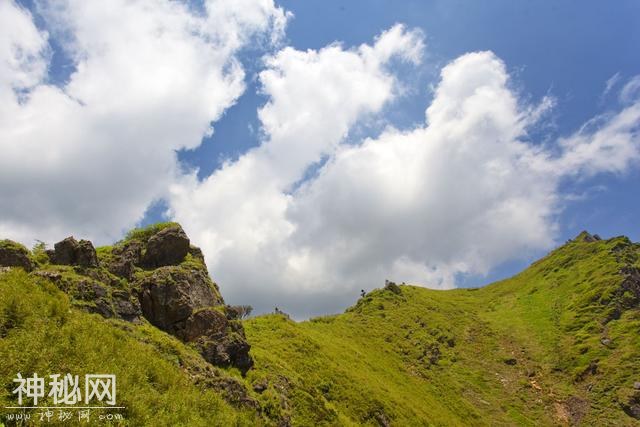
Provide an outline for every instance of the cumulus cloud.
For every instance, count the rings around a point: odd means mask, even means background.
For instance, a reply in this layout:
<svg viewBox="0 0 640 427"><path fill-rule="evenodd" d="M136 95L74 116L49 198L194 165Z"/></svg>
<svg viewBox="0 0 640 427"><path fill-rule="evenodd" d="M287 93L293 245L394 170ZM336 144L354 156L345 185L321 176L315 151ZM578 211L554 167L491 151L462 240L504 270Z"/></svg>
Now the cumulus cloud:
<svg viewBox="0 0 640 427"><path fill-rule="evenodd" d="M163 196L169 184L181 175L174 150L198 147L204 136L212 132L211 125L244 92L244 71L235 56L239 49L256 37L266 37L274 41L281 37L288 15L271 0L212 0L204 2L204 11L195 11L187 3L161 0L90 2L75 0L39 2L37 8L46 25L46 31L36 28L31 14L12 1L0 1L0 151L0 213L0 234L28 242L35 238L52 241L71 232L103 242L119 237L122 230L132 226L140 219L151 202ZM76 68L62 87L48 84L49 37L55 38Z"/></svg>
<svg viewBox="0 0 640 427"><path fill-rule="evenodd" d="M523 106L509 87L509 79L503 62L489 51L463 55L444 68L433 101L427 110L425 126L404 133L391 129L376 139L370 139L357 146L344 146L337 150L316 179L305 184L295 195L287 213L297 228L291 239L314 260L321 259L326 267L333 266L342 277L360 278L361 283L374 283L382 276L445 288L453 286L455 275L461 273L485 274L491 268L519 253L523 256L532 250L548 248L553 242L556 228L555 220L561 199L557 186L567 177L604 172L621 172L638 159L640 104L634 105L605 120L597 129L584 128L571 137L560 140L561 155L551 156L551 150L526 142L527 128L542 117L541 111L554 104L544 99L539 106ZM356 243L358 250L344 252Z"/></svg>
<svg viewBox="0 0 640 427"><path fill-rule="evenodd" d="M591 122L575 134L549 146L529 141L528 130L542 120L555 103L547 97L534 106L523 102L512 85L504 63L491 52L467 53L444 67L423 125L406 132L390 128L377 138L367 139L356 145L343 143L349 129L365 114L375 113L394 98L394 74L383 65L393 54L410 61L422 47L421 36L397 26L378 37L373 45L348 51L335 44L319 51L302 52L287 48L269 60L260 80L270 100L260 113L266 138L261 146L217 171L200 184L194 180L174 188L173 213L204 247L210 267L230 300L248 302L265 311L277 306L301 317L340 309L352 302L359 289L378 287L385 278L440 288L452 288L458 274L484 274L500 263L552 245L557 231L556 218L564 202L558 186L565 180L602 172L622 172L637 160L639 147L638 126L640 105L631 105L618 113ZM315 164L318 172L308 177L308 168Z"/></svg>
<svg viewBox="0 0 640 427"><path fill-rule="evenodd" d="M174 186L171 201L172 215L184 225L206 251L210 267L219 281L228 284L224 292L232 300L254 292L265 293L273 301L280 291L316 290L315 277L323 266L306 264L305 259L289 239L296 227L287 214L298 183L308 169L332 154L354 124L361 118L379 111L396 95L396 80L386 66L391 58L416 63L423 45L422 35L398 25L381 34L372 45L363 45L355 49L346 49L337 43L318 50L300 51L287 47L266 60L266 68L259 76L263 91L271 100L258 112L266 138L259 147L248 152L236 162L228 163L199 184L194 176L187 182ZM300 287L279 286L297 281Z"/></svg>
<svg viewBox="0 0 640 427"><path fill-rule="evenodd" d="M47 34L39 32L32 24L30 13L7 1L2 1L0 5L0 26L3 30L0 34L0 76L0 94L3 98L9 95L12 90L22 90L27 89L38 83L46 73L46 62L44 58L47 47ZM3 102L0 108L5 107Z"/></svg>

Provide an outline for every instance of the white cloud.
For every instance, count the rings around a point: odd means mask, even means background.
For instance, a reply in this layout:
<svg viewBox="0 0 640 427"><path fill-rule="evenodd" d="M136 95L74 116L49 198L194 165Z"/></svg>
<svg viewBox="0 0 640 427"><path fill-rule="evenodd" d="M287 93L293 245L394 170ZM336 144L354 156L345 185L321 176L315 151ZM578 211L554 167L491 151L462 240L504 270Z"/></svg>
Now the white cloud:
<svg viewBox="0 0 640 427"><path fill-rule="evenodd" d="M244 72L234 54L255 36L266 34L275 40L282 35L287 15L270 0L219 0L206 2L204 13L196 12L181 2L159 0L91 2L71 0L37 3L49 33L61 43L76 67L64 88L46 84L47 59L47 34L36 29L30 14L11 1L0 1L0 91L2 112L0 122L0 212L0 234L28 242L35 238L55 240L71 233L94 238L102 242L114 239L140 219L150 202L162 196L171 182L181 175L174 150L196 147L211 129L210 125L244 92Z"/></svg>
<svg viewBox="0 0 640 427"><path fill-rule="evenodd" d="M621 79L621 75L620 72L617 72L609 78L605 83L605 88L601 96L601 99L603 99L608 95Z"/></svg>
<svg viewBox="0 0 640 427"><path fill-rule="evenodd" d="M631 104L640 100L640 75L636 75L629 80L624 86L621 91L619 97L621 102L625 104Z"/></svg>
<svg viewBox="0 0 640 427"><path fill-rule="evenodd" d="M174 187L173 213L204 248L211 269L230 301L251 303L263 311L278 306L300 317L340 309L352 302L360 289L378 287L385 278L443 288L453 287L457 274L482 274L501 263L553 245L557 227L556 218L564 202L558 188L563 180L603 172L622 172L637 159L639 142L637 131L640 105L634 105L549 147L528 141L528 128L542 120L555 101L547 97L537 105L524 104L512 88L504 63L489 51L466 54L444 67L424 124L408 132L390 128L378 137L355 145L341 144L351 127L365 114L378 111L394 94L393 74L380 62L369 58L370 51L387 61L395 45L399 56L410 61L422 39L397 26L376 40L376 44L347 52L337 44L318 51L299 52L288 47L272 58L260 79L270 102L259 112L267 138L260 147L227 164L204 181ZM316 175L295 186L310 165L324 160Z"/></svg>
<svg viewBox="0 0 640 427"><path fill-rule="evenodd" d="M521 142L529 116L522 114L533 110L519 108L518 101L507 85L508 77L503 63L490 53L482 52L464 55L443 69L442 78L426 116L427 125L408 132L401 132L391 129L375 140L366 140L360 146L342 146L322 170L318 178L302 187L293 200L288 215L298 227L292 239L312 254L312 258L322 257L343 276L358 276L376 286L375 277L387 277L402 281L422 282L435 287L452 287L455 273L483 273L515 253L551 245L554 229L550 221L556 200L555 179L535 166L547 162L545 154ZM358 250L347 254L339 246L351 247L357 241Z"/></svg>
<svg viewBox="0 0 640 427"><path fill-rule="evenodd" d="M301 288L316 290L316 276L324 274L322 266L315 262L311 264L289 239L296 227L287 216L297 181L302 179L307 169L324 158L333 154L350 129L360 118L378 111L395 96L396 83L393 75L386 70L386 64L393 58L413 62L420 60L415 50L422 48L422 36L417 32L396 26L378 37L373 45L364 45L350 51L335 43L320 50L298 51L289 46L266 60L267 68L259 74L263 90L271 99L258 113L267 137L261 146L248 152L236 162L226 164L203 182L198 184L193 176L190 182L174 186L171 204L174 216L205 250L214 276L225 285L225 294L231 299L238 299L247 292L263 292L277 298L277 291L286 289L295 294L297 290L287 285L296 281ZM277 288L280 279L285 288Z"/></svg>
<svg viewBox="0 0 640 427"><path fill-rule="evenodd" d="M636 101L619 112L595 118L587 123L576 133L567 138L560 139L559 143L564 151L564 156L551 164L556 172L567 175L582 176L587 176L602 172L624 172L630 165L640 160L640 153L638 145L640 134L640 102Z"/></svg>
<svg viewBox="0 0 640 427"><path fill-rule="evenodd" d="M0 96L5 97L9 95L13 89L22 90L27 89L38 83L43 77L46 71L46 62L43 57L46 53L47 43L47 33L41 33L33 26L29 12L17 7L12 2L4 1L0 3L0 26L3 30L0 34L0 75ZM5 107L3 102L0 108Z"/></svg>

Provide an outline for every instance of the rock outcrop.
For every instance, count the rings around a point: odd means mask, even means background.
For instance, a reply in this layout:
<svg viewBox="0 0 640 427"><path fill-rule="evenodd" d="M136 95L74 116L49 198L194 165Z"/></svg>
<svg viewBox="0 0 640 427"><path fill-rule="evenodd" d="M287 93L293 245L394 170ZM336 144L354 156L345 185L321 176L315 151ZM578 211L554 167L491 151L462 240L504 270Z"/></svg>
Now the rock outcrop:
<svg viewBox="0 0 640 427"><path fill-rule="evenodd" d="M112 250L112 260L107 266L108 270L115 275L132 281L135 270L135 268L141 265L142 253L144 246L140 241L132 241L115 246Z"/></svg>
<svg viewBox="0 0 640 427"><path fill-rule="evenodd" d="M10 240L0 240L0 266L7 267L21 267L27 271L32 271L33 265L29 257L29 251L23 246Z"/></svg>
<svg viewBox="0 0 640 427"><path fill-rule="evenodd" d="M246 340L242 326L239 322L230 322L225 320L220 324L226 324L224 332L212 330L198 338L195 342L204 358L212 364L220 366L235 366L243 372L245 372L253 366L253 361L249 354L250 346Z"/></svg>
<svg viewBox="0 0 640 427"><path fill-rule="evenodd" d="M253 364L242 325L238 317L229 313L217 286L210 278L200 249L190 245L190 240L178 224L168 224L137 231L111 248L101 248L99 259L91 241L69 237L55 244L53 251L46 251L51 264L42 265L33 274L54 283L70 296L75 305L89 312L98 314L106 318L118 318L132 322L139 322L145 319L153 325L198 348L205 360L216 366L235 366L245 373ZM11 241L1 241L8 243L0 245L0 266L20 266L30 271L32 266L27 249Z"/></svg>
<svg viewBox="0 0 640 427"><path fill-rule="evenodd" d="M175 334L176 326L186 321L196 310L211 306L224 304L218 292L214 292L214 288L206 273L201 270L185 270L179 267L162 267L152 272L149 276L138 282L139 296L144 316L153 324L162 329Z"/></svg>
<svg viewBox="0 0 640 427"><path fill-rule="evenodd" d="M593 243L594 242L600 241L602 240L600 236L596 234L593 235L588 232L585 230L580 233L574 239L574 241L579 242Z"/></svg>
<svg viewBox="0 0 640 427"><path fill-rule="evenodd" d="M76 241L74 237L70 236L55 244L52 262L55 264L64 265L75 265L83 267L98 267L98 261L95 249L90 241L84 240Z"/></svg>
<svg viewBox="0 0 640 427"><path fill-rule="evenodd" d="M243 371L249 370L253 363L249 355L250 347L246 340L241 322L231 319L226 315L224 302L215 284L209 278L205 270L186 270L178 266L165 266L157 269L137 283L142 311L146 319L159 328L168 332L185 342L194 343L206 360L217 366L234 366Z"/></svg>
<svg viewBox="0 0 640 427"><path fill-rule="evenodd" d="M182 262L189 252L190 247L190 243L189 239L183 230L178 224L164 229L155 234L148 240L142 262L143 266L150 268L154 268L172 265L177 265Z"/></svg>

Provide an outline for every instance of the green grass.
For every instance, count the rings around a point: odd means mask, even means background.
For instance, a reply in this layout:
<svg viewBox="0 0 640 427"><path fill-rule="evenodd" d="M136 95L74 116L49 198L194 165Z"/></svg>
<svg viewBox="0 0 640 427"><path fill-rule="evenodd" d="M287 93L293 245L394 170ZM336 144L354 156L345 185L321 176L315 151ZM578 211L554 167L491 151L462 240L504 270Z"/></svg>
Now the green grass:
<svg viewBox="0 0 640 427"><path fill-rule="evenodd" d="M124 241L128 241L137 240L142 242L146 242L152 236L163 229L168 228L174 226L179 226L179 224L175 222L162 222L150 225L146 227L134 229L128 232L124 240Z"/></svg>
<svg viewBox="0 0 640 427"><path fill-rule="evenodd" d="M616 320L607 320L611 311L626 296L616 294L622 279L619 270L624 265L637 263L639 248L623 238L592 243L573 242L555 251L514 278L479 289L469 290L437 291L401 285L401 295L381 289L370 293L344 314L295 323L281 316L272 315L255 318L244 324L256 361L256 369L249 374L249 380L270 384L262 399L273 406L273 416L290 417L294 425L378 425L381 414L394 425L546 425L580 421L588 425L640 425L622 411L620 403L631 393L633 381L640 381L640 313L637 302ZM611 340L607 347L600 342L603 338Z"/></svg>
<svg viewBox="0 0 640 427"><path fill-rule="evenodd" d="M194 349L145 323L138 325L89 315L74 307L73 287L63 293L47 281L15 269L0 276L0 382L10 384L16 373L70 373L115 372L118 376L119 403L127 407L126 416L129 425L261 425L336 426L377 425L418 426L424 425L461 426L564 425L568 424L636 426L640 424L621 409L634 396L633 383L640 380L640 302L634 293L621 291L621 267L640 266L640 247L623 238L588 243L579 238L556 250L512 278L482 288L439 291L413 286L399 286L400 293L382 289L369 293L342 314L295 322L281 315L263 315L243 322L256 365L243 379L236 370L211 369ZM257 404L256 409L240 409L227 403L214 388L203 386L214 377L236 381ZM74 283L82 278L70 267L45 266L63 275L60 283ZM0 408L13 401L9 387L0 390ZM199 267L199 260L188 258L184 265ZM110 248L98 249L99 257L109 257ZM148 232L140 232L130 238L144 239Z"/></svg>
<svg viewBox="0 0 640 427"><path fill-rule="evenodd" d="M18 251L27 254L29 253L28 249L23 245L14 241L6 239L0 239L0 249L8 249Z"/></svg>
<svg viewBox="0 0 640 427"><path fill-rule="evenodd" d="M19 371L25 376L37 373L41 376L55 373L81 375L95 373L112 373L117 375L117 403L127 408L121 411L125 419L122 425L199 425L204 426L257 425L256 415L230 406L217 392L195 384L189 372L203 375L210 369L197 352L147 324L136 325L120 321L108 320L73 309L67 296L46 280L35 279L21 271L14 270L0 276L0 371L0 407L15 405L15 399L11 392L13 379Z"/></svg>

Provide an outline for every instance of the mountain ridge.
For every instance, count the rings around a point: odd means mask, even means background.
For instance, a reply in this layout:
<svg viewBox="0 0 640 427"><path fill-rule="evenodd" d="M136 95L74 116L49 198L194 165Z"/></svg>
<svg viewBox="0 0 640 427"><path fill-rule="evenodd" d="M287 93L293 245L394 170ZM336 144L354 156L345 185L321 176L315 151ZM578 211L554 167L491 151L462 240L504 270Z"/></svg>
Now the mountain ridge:
<svg viewBox="0 0 640 427"><path fill-rule="evenodd" d="M96 267L51 265L56 256L40 248L31 252L23 248L16 249L30 261L0 274L0 356L12 362L0 369L0 377L5 385L23 367L49 366L35 350L23 356L13 344L46 331L60 309L34 310L37 305L68 306L70 322L99 330L115 345L120 340L138 349L152 364L161 361L172 382L144 381L134 387L146 390L144 400L123 388L124 406L139 408L126 414L131 425L153 424L152 411L140 404L141 399L151 409L178 392L194 401L170 405L174 413L164 411L158 423L269 425L640 425L640 246L623 236L604 240L585 231L513 277L481 288L440 291L393 283L368 293L342 314L318 317L298 323L281 314L262 315L242 321L229 314L221 295L212 309L187 304L191 311L181 327L168 327L144 311L142 303L137 321L118 315L108 317L80 298L76 287L60 287L61 278ZM149 240L166 229L178 232L175 224L170 223L131 232L123 242L141 242L142 246L121 243L96 250L97 263L143 284L151 282L166 293L182 286L155 276L166 269L206 272L201 253L178 236L176 248L163 252L163 244L151 250L154 259L166 257L178 266L159 266L146 255ZM227 323L224 330L246 343L250 364L221 363L209 356L197 340L186 339L190 331L203 332L214 349L225 336L212 334L210 325L224 317ZM112 367L123 379L124 386L133 387L136 370L150 369L136 365L130 372L125 365ZM194 275L177 282L187 284L182 296L190 296L202 281ZM77 367L88 368L69 348L65 348ZM92 256L75 256L85 264L93 265ZM11 402L12 396L5 390L0 403ZM106 352L116 359L121 355L113 348ZM87 336L85 352L95 345ZM198 409L189 414L180 404ZM217 285L207 283L215 296ZM6 313L18 313L16 322ZM214 414L203 401L217 408ZM95 349L93 359L101 360Z"/></svg>

